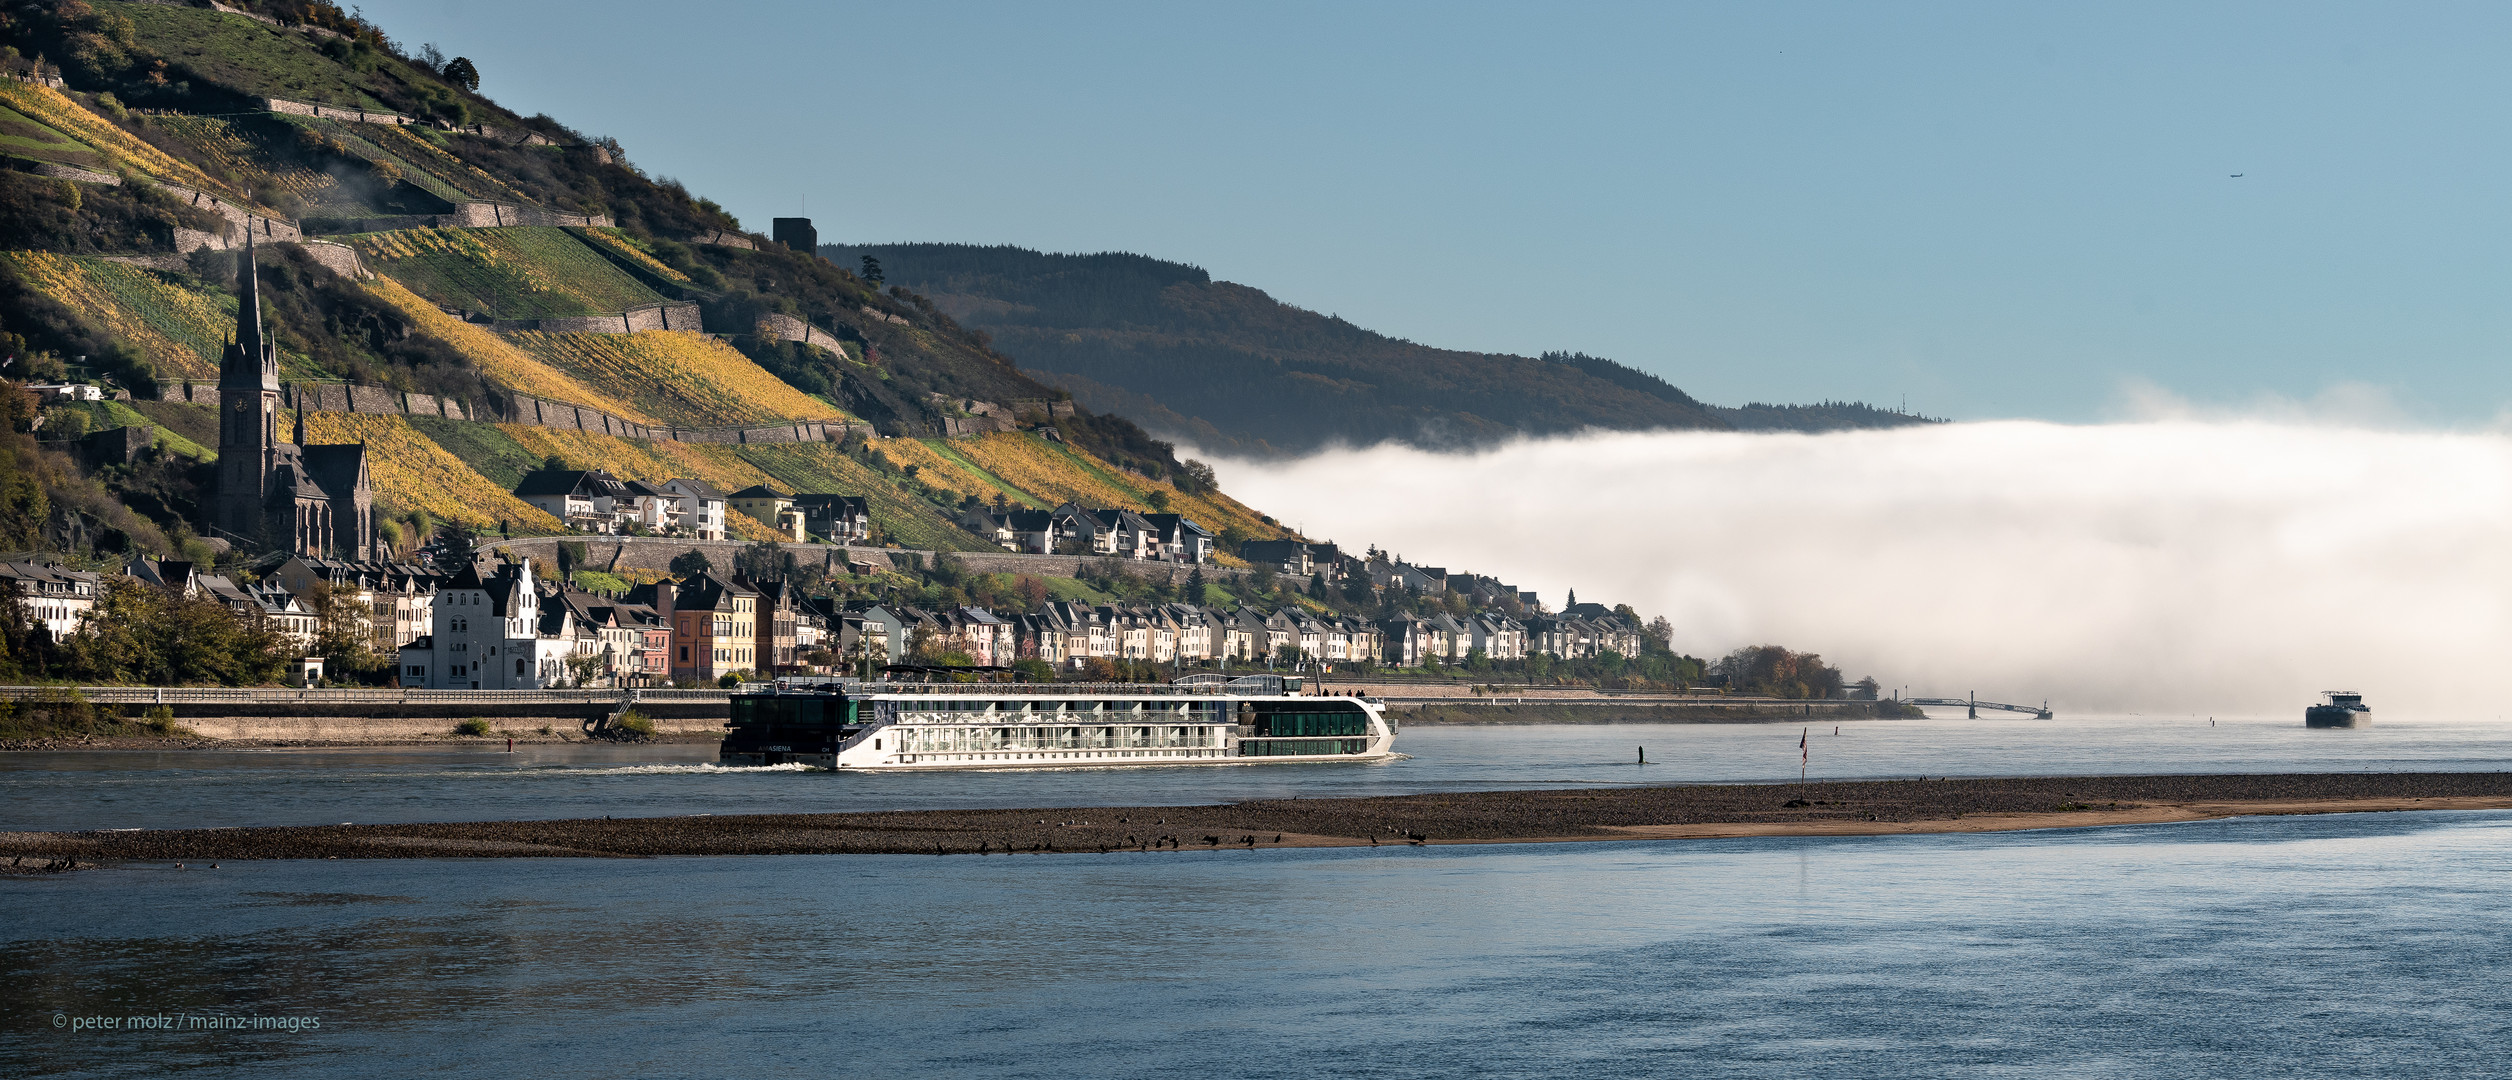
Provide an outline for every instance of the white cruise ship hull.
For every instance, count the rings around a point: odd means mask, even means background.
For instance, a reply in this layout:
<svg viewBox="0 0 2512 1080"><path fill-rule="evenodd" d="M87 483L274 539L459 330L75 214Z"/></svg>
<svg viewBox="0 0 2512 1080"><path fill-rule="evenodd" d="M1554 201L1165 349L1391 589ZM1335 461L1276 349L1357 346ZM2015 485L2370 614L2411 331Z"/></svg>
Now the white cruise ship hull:
<svg viewBox="0 0 2512 1080"><path fill-rule="evenodd" d="M752 709L738 709L719 759L726 766L803 765L837 771L930 771L1255 765L1385 761L1394 758L1394 728L1378 703L1357 698L1222 694L1132 693L1114 689L1079 693L969 688L957 691L935 687L902 694L865 688L834 703L818 695L768 694ZM842 728L777 725L778 709L844 718Z"/></svg>

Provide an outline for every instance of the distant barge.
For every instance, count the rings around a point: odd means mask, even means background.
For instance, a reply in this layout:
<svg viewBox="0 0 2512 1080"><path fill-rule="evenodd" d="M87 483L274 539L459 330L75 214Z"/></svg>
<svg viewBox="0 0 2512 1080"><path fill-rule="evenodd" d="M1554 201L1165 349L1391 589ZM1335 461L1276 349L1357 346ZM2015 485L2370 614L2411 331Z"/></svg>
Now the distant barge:
<svg viewBox="0 0 2512 1080"><path fill-rule="evenodd" d="M2349 691L2328 691L2323 693L2321 703L2306 708L2305 721L2308 728L2353 728L2369 726L2372 711L2363 703L2361 694Z"/></svg>

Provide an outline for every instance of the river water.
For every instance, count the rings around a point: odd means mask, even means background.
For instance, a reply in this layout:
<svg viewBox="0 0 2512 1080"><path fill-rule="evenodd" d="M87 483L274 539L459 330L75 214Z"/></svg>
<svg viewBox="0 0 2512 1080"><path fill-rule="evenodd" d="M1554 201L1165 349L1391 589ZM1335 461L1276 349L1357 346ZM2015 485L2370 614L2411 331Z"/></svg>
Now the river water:
<svg viewBox="0 0 2512 1080"><path fill-rule="evenodd" d="M351 1071L471 1077L747 1076L1962 1077L2420 1076L2493 1074L2512 1022L2512 811L2343 815L1999 834L973 858L858 857L244 862L209 870L151 864L0 882L0 1076L329 1076ZM6 828L1216 799L1530 785L1794 777L1801 726L1410 728L1394 765L893 777L712 771L704 747L540 751L536 761L441 751L10 755L0 781ZM2512 740L2491 721L2399 719L2365 731L2307 732L2291 721L2112 716L2059 722L1937 720L1854 724L1810 738L1813 776L2512 768ZM1641 743L1661 765L1626 762Z"/></svg>
<svg viewBox="0 0 2512 1080"><path fill-rule="evenodd" d="M0 1073L12 1076L335 1076L355 1072L463 1077L1634 1077L2421 1077L2500 1074L2512 1004L2512 812L2326 816L1990 835L925 859L884 857L242 863L210 871L149 867L0 882ZM300 1030L181 1030L188 1017L269 1018ZM171 1017L174 1030L90 1030L95 1017Z"/></svg>
<svg viewBox="0 0 2512 1080"><path fill-rule="evenodd" d="M717 768L712 744L637 747L523 746L513 753L427 748L0 754L0 829L146 828L975 807L1214 803L1270 798L1363 796L1444 790L1795 779L1801 762L1799 739L1807 733L1806 775L1816 778L2245 772L2512 770L2512 722L2462 717L2388 717L2364 730L2308 731L2295 717L2113 716L1969 721L1959 716L1830 724L1415 726L1402 730L1396 747L1408 757L1385 764L1276 765L883 775ZM1652 764L1636 764L1644 746Z"/></svg>

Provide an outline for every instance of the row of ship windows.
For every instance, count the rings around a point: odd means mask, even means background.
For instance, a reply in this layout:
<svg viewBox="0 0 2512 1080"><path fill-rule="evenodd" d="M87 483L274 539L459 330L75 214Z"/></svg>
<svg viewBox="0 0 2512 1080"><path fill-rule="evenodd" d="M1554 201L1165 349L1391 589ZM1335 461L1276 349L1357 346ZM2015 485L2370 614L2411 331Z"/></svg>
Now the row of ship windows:
<svg viewBox="0 0 2512 1080"><path fill-rule="evenodd" d="M1122 721L1137 719L1154 722L1170 719L1182 720L1199 715L1217 723L1228 713L1226 704L1219 702L1188 703L1076 702L1007 703L990 710L985 703L975 703L967 709L951 709L952 703L917 702L914 710L901 709L899 720L906 723L967 723L971 718L966 713L972 712L1007 718L1044 717L1101 718Z"/></svg>
<svg viewBox="0 0 2512 1080"><path fill-rule="evenodd" d="M1239 757L1359 754L1366 752L1369 742L1366 738L1353 739L1292 739L1242 740L1239 744Z"/></svg>
<svg viewBox="0 0 2512 1080"><path fill-rule="evenodd" d="M1221 749L1153 749L1149 750L1119 750L1094 753L1072 752L932 753L928 752L902 755L902 762L984 762L1091 757L1102 758L1205 758L1226 756Z"/></svg>
<svg viewBox="0 0 2512 1080"><path fill-rule="evenodd" d="M1062 749L1079 750L1222 746L1224 728L1202 726L1110 727L1062 728L1044 727L901 729L898 734L901 753L939 753L996 750Z"/></svg>

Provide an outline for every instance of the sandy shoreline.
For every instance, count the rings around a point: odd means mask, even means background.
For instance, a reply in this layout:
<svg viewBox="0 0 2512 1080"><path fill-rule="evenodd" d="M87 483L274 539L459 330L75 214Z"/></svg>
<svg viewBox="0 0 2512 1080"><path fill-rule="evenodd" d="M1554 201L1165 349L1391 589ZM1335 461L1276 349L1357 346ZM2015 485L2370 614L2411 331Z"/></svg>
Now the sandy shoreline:
<svg viewBox="0 0 2512 1080"><path fill-rule="evenodd" d="M1100 853L1262 848L1564 842L1989 832L2189 821L2238 816L2433 810L2512 809L2512 773L2406 773L2012 778L1469 792L1347 799L1290 799L1224 805L743 815L93 832L0 832L0 862L489 857L648 857L678 855Z"/></svg>

